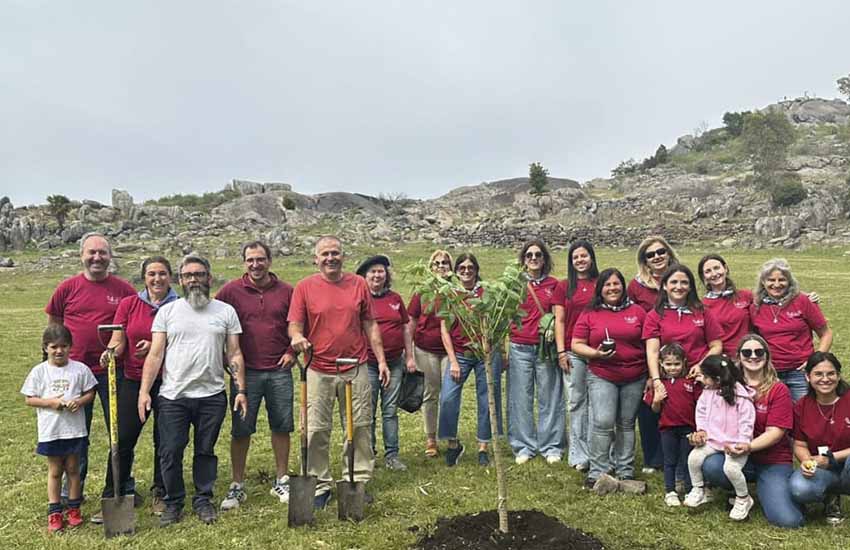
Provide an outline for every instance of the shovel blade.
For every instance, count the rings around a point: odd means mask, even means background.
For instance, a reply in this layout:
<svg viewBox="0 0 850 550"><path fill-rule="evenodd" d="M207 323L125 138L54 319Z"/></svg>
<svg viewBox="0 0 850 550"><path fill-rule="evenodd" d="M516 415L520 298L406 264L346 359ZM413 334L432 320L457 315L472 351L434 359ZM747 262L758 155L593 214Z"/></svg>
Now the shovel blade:
<svg viewBox="0 0 850 550"><path fill-rule="evenodd" d="M288 507L288 526L293 527L312 524L314 521L314 502L317 480L316 476L290 476L289 484L290 488L290 493Z"/></svg>
<svg viewBox="0 0 850 550"><path fill-rule="evenodd" d="M339 499L338 504L338 516L340 520L351 520L357 522L362 521L365 516L365 484L361 482L337 481L337 487Z"/></svg>
<svg viewBox="0 0 850 550"><path fill-rule="evenodd" d="M118 496L111 498L102 498L102 510L104 531L106 538L111 538L117 536L134 534L135 530L135 523L134 498L132 494L125 496Z"/></svg>

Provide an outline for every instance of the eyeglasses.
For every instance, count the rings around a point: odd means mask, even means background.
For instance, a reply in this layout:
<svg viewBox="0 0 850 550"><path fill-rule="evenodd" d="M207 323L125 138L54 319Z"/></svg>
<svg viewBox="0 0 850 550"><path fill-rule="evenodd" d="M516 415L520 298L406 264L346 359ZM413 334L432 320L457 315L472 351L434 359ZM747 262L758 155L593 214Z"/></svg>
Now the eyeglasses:
<svg viewBox="0 0 850 550"><path fill-rule="evenodd" d="M476 271L476 267L473 265L459 265L457 269L458 272L472 271Z"/></svg>
<svg viewBox="0 0 850 550"><path fill-rule="evenodd" d="M181 273L181 279L188 280L201 280L207 278L208 274L206 271L200 271L198 272L187 272Z"/></svg>
<svg viewBox="0 0 850 550"><path fill-rule="evenodd" d="M749 359L752 358L761 358L765 356L766 351L764 348L760 348L752 349L745 348L740 350L741 357Z"/></svg>
<svg viewBox="0 0 850 550"><path fill-rule="evenodd" d="M823 379L827 378L830 379L834 379L839 377L839 373L834 370L827 372L813 372L809 374L809 377L813 379Z"/></svg>
<svg viewBox="0 0 850 550"><path fill-rule="evenodd" d="M539 251L533 252L530 251L525 253L525 255L524 255L526 259L534 259L541 258L543 257L543 253Z"/></svg>
<svg viewBox="0 0 850 550"><path fill-rule="evenodd" d="M648 260L653 258L656 256L664 256L668 252L666 248L660 248L653 251L646 251L644 254L644 258Z"/></svg>
<svg viewBox="0 0 850 550"><path fill-rule="evenodd" d="M436 260L431 264L434 266L450 266L451 262L447 260Z"/></svg>

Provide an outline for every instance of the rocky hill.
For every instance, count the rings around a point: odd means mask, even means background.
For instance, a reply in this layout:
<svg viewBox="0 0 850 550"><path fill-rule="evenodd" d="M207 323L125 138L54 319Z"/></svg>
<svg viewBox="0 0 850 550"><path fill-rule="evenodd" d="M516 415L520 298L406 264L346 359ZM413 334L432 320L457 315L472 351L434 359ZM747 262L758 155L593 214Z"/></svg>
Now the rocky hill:
<svg viewBox="0 0 850 550"><path fill-rule="evenodd" d="M783 111L794 126L796 138L788 157L786 171L797 175L805 188L805 198L795 206L776 208L762 187L753 184L751 160L743 153L741 139L720 128L681 137L669 150L669 158L656 166L579 184L571 179L549 178L549 192L539 198L529 194L528 178L516 178L456 188L438 199L424 200L340 192L311 195L296 193L289 184L234 180L221 192L204 194L205 202L189 206L163 199L138 205L126 191L113 190L110 206L87 200L74 202L61 231L46 206L15 208L7 198L0 199L0 251L34 247L47 250L71 244L87 231L100 230L115 239L117 249L125 251L183 253L196 249L221 258L237 254L237 243L252 238L263 238L284 255L310 247L319 233L338 233L348 244L377 245L418 240L448 246L512 246L532 236L541 236L557 248L581 236L603 245L632 246L649 233L662 233L676 243L706 242L728 247L835 245L850 242L850 179L850 106L839 100L800 98L768 106Z"/></svg>

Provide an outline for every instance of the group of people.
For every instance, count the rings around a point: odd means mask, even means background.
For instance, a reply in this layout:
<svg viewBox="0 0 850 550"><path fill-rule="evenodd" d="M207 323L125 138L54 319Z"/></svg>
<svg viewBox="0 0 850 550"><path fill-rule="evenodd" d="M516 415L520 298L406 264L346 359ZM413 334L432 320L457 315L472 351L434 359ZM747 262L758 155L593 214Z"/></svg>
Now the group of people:
<svg viewBox="0 0 850 550"><path fill-rule="evenodd" d="M79 525L94 397L98 396L108 426L109 410L105 368L110 352L119 358L118 421L119 491L143 504L132 473L135 447L152 412L154 467L151 505L163 527L181 521L184 507L183 455L193 428L193 511L206 524L246 501L245 476L247 457L261 402L265 401L277 473L269 493L281 502L289 501L288 471L294 395L292 369L299 355L307 363L308 474L318 478L314 507L325 508L333 495L329 450L335 400L343 404L346 383L352 384L354 481L369 482L375 463L379 415L386 470L406 470L399 454L398 400L405 372L424 373L423 418L426 456L456 467L466 450L458 435L463 387L471 372L476 374L478 464L488 466L492 430L505 431L518 466L540 455L550 464L566 463L586 474L585 485L592 488L602 475L635 479L635 422L639 424L645 474L664 469L665 504L698 506L714 498L718 487L735 491L730 518L745 519L753 505L746 481L754 481L767 521L786 528L803 525L802 504L824 501L828 520L841 521L839 494L850 488L850 404L838 359L829 352L833 335L813 296L801 292L787 262L773 259L762 266L754 292L736 288L724 258L713 253L701 259L696 270L706 290L701 300L694 275L662 236L645 238L637 250L638 273L628 284L619 269L598 267L593 244L582 239L568 247L566 280L553 278L554 258L544 242L536 238L522 245L517 258L527 280L523 323L512 327L508 342L492 351L497 426L491 426L484 360L473 353L462 325L439 316L440 307L414 294L407 304L392 288L391 261L384 254L368 257L353 274L343 271L344 249L338 237L320 237L314 248L317 272L292 286L273 274L271 249L259 240L243 245L244 274L211 296L212 266L197 254L183 258L175 275L167 258L148 257L140 268L145 287L139 291L109 271L112 250L105 236L93 232L81 240L82 273L59 284L46 309L49 322L43 336L44 362L33 368L22 389L28 405L38 408L39 453L48 457L48 529L54 531ZM475 255L437 250L429 258L430 269L469 297L482 296L481 269ZM214 450L228 407L231 411L231 484L218 508L212 501L218 463ZM537 326L554 313L554 353L543 353ZM506 422L502 425L501 371L506 371ZM102 342L97 326L123 325ZM103 497L113 496L113 481L109 467ZM182 298L170 285L179 280Z"/></svg>

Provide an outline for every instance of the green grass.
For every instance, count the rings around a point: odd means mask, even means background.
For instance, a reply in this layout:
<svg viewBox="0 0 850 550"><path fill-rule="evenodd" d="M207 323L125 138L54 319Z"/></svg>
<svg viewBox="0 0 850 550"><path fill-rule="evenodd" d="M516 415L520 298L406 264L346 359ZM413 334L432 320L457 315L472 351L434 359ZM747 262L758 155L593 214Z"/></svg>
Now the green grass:
<svg viewBox="0 0 850 550"><path fill-rule="evenodd" d="M29 369L40 360L39 338L45 322L44 306L58 281L78 270L73 258L55 262L55 272L46 275L29 271L26 264L36 258L34 251L14 257L22 268L0 272L0 369L9 378L0 391L0 474L4 511L0 519L0 548L254 548L277 547L321 549L344 548L405 548L440 517L471 513L495 507L495 470L478 468L471 452L457 468L447 469L441 460L429 461L422 456L423 438L420 416L401 413L401 457L410 467L404 474L377 469L370 487L378 499L361 525L337 522L335 505L319 515L314 529L286 529L286 509L272 501L264 478L275 471L264 412L248 459L248 500L240 510L222 516L216 526L204 526L191 516L175 527L160 531L147 508L139 510L137 533L133 538L105 541L100 528L87 524L80 530L57 537L46 534L46 462L33 453L36 437L35 415L18 392ZM511 509L536 508L597 536L613 549L743 548L840 548L846 546L846 528L827 529L817 508L803 531L785 531L768 526L757 508L743 525L730 522L721 503L710 504L697 512L665 508L662 499L663 482L660 475L649 476L649 494L638 497L621 496L595 497L580 489L582 477L562 464L553 468L538 460L509 470L509 505ZM834 350L842 360L850 357L850 346L844 337L850 325L850 276L847 257L839 250L780 251L724 251L739 287L751 288L759 264L775 255L788 257L805 290L817 290L822 297L822 307L836 333ZM107 449L102 419L97 405L92 434L91 466L84 512L86 518L99 509L95 497L103 485ZM152 471L150 427L141 435L134 472L141 489L149 486ZM308 257L275 259L275 272L291 282L315 271ZM632 249L598 250L599 266L617 265L629 279L635 272ZM219 469L216 498L221 499L229 482L229 419L218 443ZM484 276L496 274L516 253L508 250L476 249ZM398 267L427 256L431 247L408 245L386 250ZM466 385L460 438L474 442L474 395ZM216 261L213 269L221 282L242 272L237 258ZM373 250L350 250L346 266L350 271ZM340 432L335 429L332 460L335 475L339 476ZM694 266L704 250L680 250L686 264ZM565 276L565 253L557 252L556 277ZM394 287L407 297L410 286L398 276ZM126 257L121 262L125 278L136 257ZM191 488L189 448L183 468ZM298 468L296 443L289 468ZM504 458L512 465L509 451L504 450Z"/></svg>

